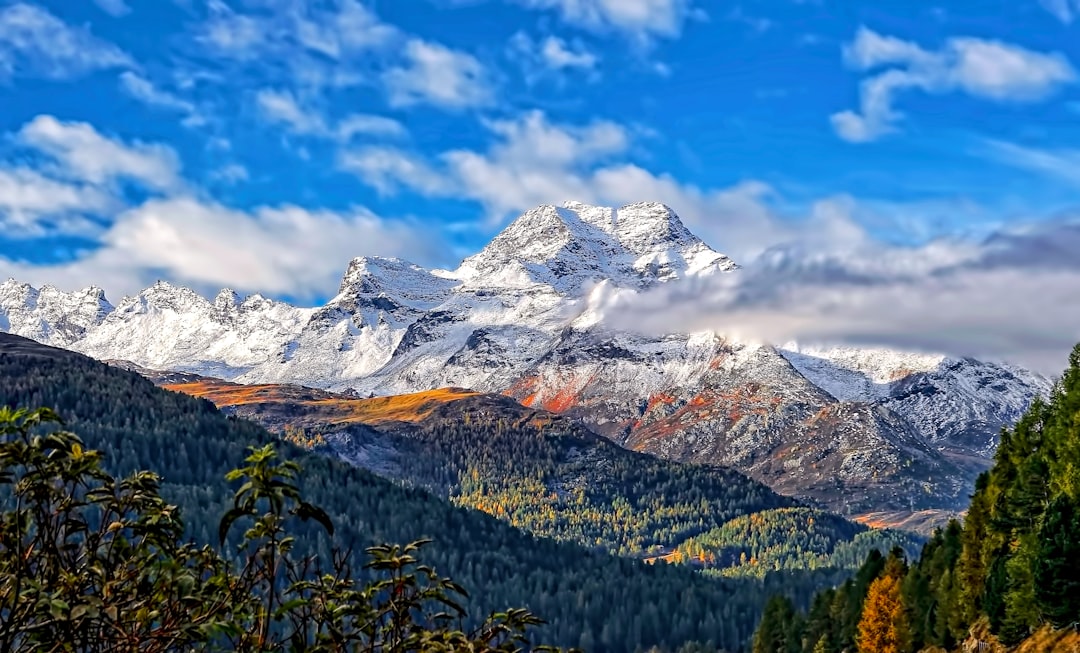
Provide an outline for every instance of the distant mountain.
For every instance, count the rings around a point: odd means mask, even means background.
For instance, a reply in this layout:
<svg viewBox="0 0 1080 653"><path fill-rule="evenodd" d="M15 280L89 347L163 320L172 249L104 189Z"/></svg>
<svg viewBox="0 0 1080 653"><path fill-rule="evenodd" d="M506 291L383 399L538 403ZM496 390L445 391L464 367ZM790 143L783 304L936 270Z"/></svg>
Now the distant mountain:
<svg viewBox="0 0 1080 653"><path fill-rule="evenodd" d="M394 395L451 386L509 395L526 405L572 416L623 446L678 460L731 465L780 491L847 514L963 508L973 476L987 467L1000 427L1010 424L1050 385L1046 379L1008 365L887 351L750 345L707 333L683 334L649 337L609 329L598 307L614 297L627 297L670 282L738 272L737 265L692 234L668 206L643 202L615 209L571 203L530 209L455 271L427 270L399 259L359 258L350 262L337 295L322 307L297 308L256 295L244 299L225 289L212 301L162 281L111 308L98 288L67 294L8 281L0 286L0 328L101 359L123 359L150 368L183 371L245 383L290 383L361 394Z"/></svg>
<svg viewBox="0 0 1080 653"><path fill-rule="evenodd" d="M563 416L523 406L508 397L451 388L400 396L359 398L289 385L241 385L214 379L140 369L140 373L169 389L208 399L227 413L256 421L289 440L412 485L426 488L460 506L479 509L535 534L637 557L667 555L694 537L728 526L732 520L799 505L737 472L722 467L676 463L624 449ZM897 544L915 552L921 540L899 532L876 531L821 512L818 523L846 522L818 538L817 558L807 558L793 547L775 555L768 566L736 557L708 566L734 574L760 575L764 570L854 567L862 556L833 560L831 552L852 546L857 534L865 554L873 546L888 549ZM801 530L813 530L814 519Z"/></svg>

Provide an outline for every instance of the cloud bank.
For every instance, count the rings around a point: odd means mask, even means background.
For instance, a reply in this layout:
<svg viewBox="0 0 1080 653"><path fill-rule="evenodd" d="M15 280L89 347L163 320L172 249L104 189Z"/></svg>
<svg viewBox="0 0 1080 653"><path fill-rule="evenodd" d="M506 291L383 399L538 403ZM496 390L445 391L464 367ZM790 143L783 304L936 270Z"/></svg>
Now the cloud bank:
<svg viewBox="0 0 1080 653"><path fill-rule="evenodd" d="M1011 361L1051 376L1060 373L1070 348L1080 340L1080 244L1080 217L1072 216L997 233L980 242L938 241L919 248L893 248L869 243L847 250L815 253L790 247L776 247L734 273L701 281L676 283L642 295L614 297L603 310L610 325L654 334L669 332L674 324L686 331L713 330L746 340L778 344L794 341L859 346L876 346Z"/></svg>

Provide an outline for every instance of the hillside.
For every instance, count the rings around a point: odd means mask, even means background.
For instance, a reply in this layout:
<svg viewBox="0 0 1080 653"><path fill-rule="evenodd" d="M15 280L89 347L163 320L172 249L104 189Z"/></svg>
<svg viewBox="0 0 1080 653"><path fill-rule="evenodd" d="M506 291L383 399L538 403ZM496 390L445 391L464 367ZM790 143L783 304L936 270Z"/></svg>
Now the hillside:
<svg viewBox="0 0 1080 653"><path fill-rule="evenodd" d="M591 651L624 651L656 645L672 651L688 641L712 642L729 651L742 650L769 592L783 590L804 601L815 587L831 581L831 575L776 575L763 583L745 580L716 581L678 567L654 566L527 534L480 512L456 508L426 492L401 487L364 470L281 443L282 454L303 464L302 495L327 510L337 527L337 538L360 548L378 542L405 542L429 535L436 539L423 558L471 590L470 614L483 614L496 607L523 604L549 620L541 639L564 645L579 645ZM248 421L226 418L210 402L160 389L139 375L9 335L0 335L0 394L5 405L48 405L57 408L90 447L103 451L113 474L148 468L163 475L163 493L182 508L191 536L208 543L232 491L222 477L242 461L248 444L274 442L274 436ZM325 540L301 541L325 553ZM662 609L678 596L679 610Z"/></svg>
<svg viewBox="0 0 1080 653"><path fill-rule="evenodd" d="M1001 427L1010 425L1050 386L1044 378L1006 364L895 351L824 348L792 343L782 347L764 346L708 332L684 333L676 323L665 333L639 333L609 316L611 307L636 301L676 283L710 283L741 272L735 262L696 237L668 206L646 201L613 208L569 202L529 209L456 270L429 270L396 258L360 257L348 264L335 296L319 307L298 307L257 295L243 298L226 288L212 299L162 281L112 306L99 288L70 293L10 281L0 284L0 329L104 359L126 360L142 366L254 384L296 384L364 396L392 396L455 387L510 396L528 406L570 416L618 444L671 460L733 467L779 492L843 514L963 510L971 482L988 467Z"/></svg>
<svg viewBox="0 0 1080 653"><path fill-rule="evenodd" d="M357 398L294 386L244 386L212 379L141 370L166 388L210 399L225 412L255 421L291 440L386 476L428 489L460 506L479 509L535 534L634 556L662 556L669 560L685 560L669 556L693 538L746 516L798 505L734 471L718 467L675 463L622 449L566 417L521 405L506 397L449 389L389 397ZM823 521L842 522L845 527L817 534L828 539L812 561L794 547L775 557L771 568L738 557L724 558L725 574L760 575L766 570L856 567L862 556L830 556L832 550L845 551L858 533L860 542L886 548L897 544L915 550L920 540L898 532L876 531L821 512Z"/></svg>

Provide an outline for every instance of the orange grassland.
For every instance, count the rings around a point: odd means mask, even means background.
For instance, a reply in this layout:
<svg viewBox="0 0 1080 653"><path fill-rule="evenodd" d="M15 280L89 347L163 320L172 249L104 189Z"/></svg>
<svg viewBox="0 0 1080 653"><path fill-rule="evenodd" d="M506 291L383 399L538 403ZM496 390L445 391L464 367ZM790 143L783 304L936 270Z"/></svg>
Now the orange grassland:
<svg viewBox="0 0 1080 653"><path fill-rule="evenodd" d="M285 420L297 424L317 422L324 425L366 424L375 426L389 423L418 422L428 417L439 407L451 402L475 396L479 393L458 388L445 388L403 395L368 398L356 398L314 389L285 385L244 385L221 381L204 380L199 382L163 385L165 389L207 399L219 408L255 409L260 412L276 409L292 413L295 418Z"/></svg>

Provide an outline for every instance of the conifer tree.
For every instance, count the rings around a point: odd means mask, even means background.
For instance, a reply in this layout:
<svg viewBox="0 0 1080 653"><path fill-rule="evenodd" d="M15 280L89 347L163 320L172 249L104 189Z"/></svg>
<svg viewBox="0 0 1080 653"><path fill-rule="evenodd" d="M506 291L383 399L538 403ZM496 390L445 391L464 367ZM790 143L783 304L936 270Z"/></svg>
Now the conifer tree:
<svg viewBox="0 0 1080 653"><path fill-rule="evenodd" d="M1055 627L1063 627L1080 621L1080 511L1075 503L1064 496L1059 496L1050 505L1045 514L1043 523L1038 535L1039 547L1034 573L1035 587L1035 597L1039 610Z"/></svg>
<svg viewBox="0 0 1080 653"><path fill-rule="evenodd" d="M752 647L753 653L799 653L801 649L801 636L798 619L794 607L788 598L778 595L771 598L767 604L758 629L755 634Z"/></svg>

